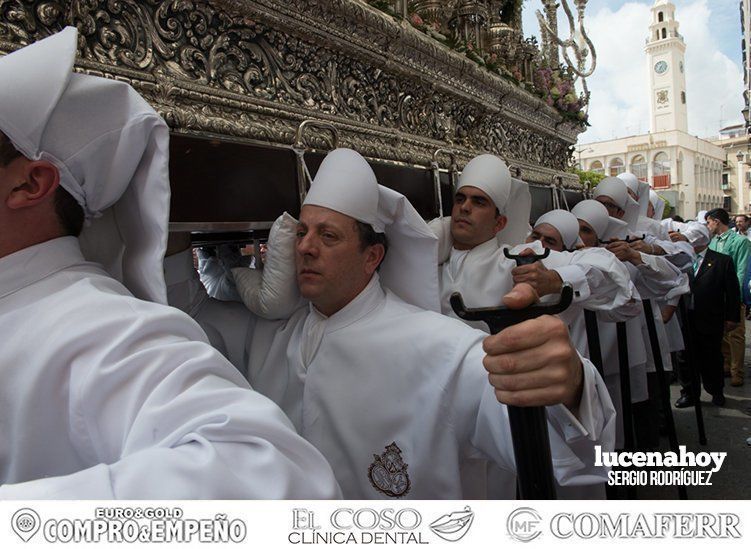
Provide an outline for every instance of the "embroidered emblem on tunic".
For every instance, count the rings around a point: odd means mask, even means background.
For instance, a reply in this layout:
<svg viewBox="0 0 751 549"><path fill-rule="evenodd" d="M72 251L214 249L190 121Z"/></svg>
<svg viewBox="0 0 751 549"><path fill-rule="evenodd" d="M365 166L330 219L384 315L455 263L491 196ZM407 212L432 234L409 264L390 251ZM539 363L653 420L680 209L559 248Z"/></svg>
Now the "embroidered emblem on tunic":
<svg viewBox="0 0 751 549"><path fill-rule="evenodd" d="M407 471L408 465L402 460L402 452L395 442L392 442L380 456L374 454L374 461L369 467L368 472L368 476L371 483L378 491L390 497L401 497L405 495L409 492L411 485Z"/></svg>

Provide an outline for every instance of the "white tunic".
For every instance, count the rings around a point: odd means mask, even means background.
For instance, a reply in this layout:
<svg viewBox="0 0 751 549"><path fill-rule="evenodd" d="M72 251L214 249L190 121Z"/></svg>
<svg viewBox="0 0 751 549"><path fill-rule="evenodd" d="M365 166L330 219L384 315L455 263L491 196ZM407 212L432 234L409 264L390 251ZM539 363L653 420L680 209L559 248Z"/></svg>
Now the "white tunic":
<svg viewBox="0 0 751 549"><path fill-rule="evenodd" d="M300 433L320 450L330 462L346 498L362 499L387 498L387 492L376 487L391 482L399 496L414 499L462 498L459 468L466 459L489 458L506 470L515 470L506 408L497 401L482 364L484 354L481 344L485 334L451 318L411 306L381 287L377 274L360 295L328 319L309 306L296 311L289 320L280 322L258 321L251 348L250 379L252 385L278 403L291 419ZM593 466L593 445L613 446L615 415L605 387L590 362L586 361L580 423L563 405L548 408L550 437L557 478L563 485L601 482L608 471ZM395 463L393 477L371 479L371 466L388 457ZM395 460L395 448L399 449L401 460ZM409 490L403 474L409 475Z"/></svg>
<svg viewBox="0 0 751 549"><path fill-rule="evenodd" d="M210 347L198 325L176 309L135 299L121 284L107 275L98 265L84 261L76 238L64 237L36 245L0 259L0 329L4 335L1 358L0 411L0 499L219 498L331 498L340 495L330 469L320 453L295 433L291 424L272 402L249 388L243 377L216 351Z"/></svg>
<svg viewBox="0 0 751 549"><path fill-rule="evenodd" d="M449 259L439 267L441 294L441 309L444 314L456 317L449 302L452 293L460 292L467 307L490 307L502 304L502 297L513 288L513 278L511 272L516 266L516 262L505 257L502 248L496 239L492 239L468 251L451 250ZM632 289L627 270L614 256L605 250L590 248L576 252L551 252L549 257L541 261L546 268L556 271L563 281L572 285L575 295L572 311L561 316L568 323L581 316L581 307L585 306L592 310L608 310L623 306L632 299ZM509 251L516 254L527 248L536 248L540 244L532 243L517 246ZM487 332L487 325L481 322L467 323Z"/></svg>

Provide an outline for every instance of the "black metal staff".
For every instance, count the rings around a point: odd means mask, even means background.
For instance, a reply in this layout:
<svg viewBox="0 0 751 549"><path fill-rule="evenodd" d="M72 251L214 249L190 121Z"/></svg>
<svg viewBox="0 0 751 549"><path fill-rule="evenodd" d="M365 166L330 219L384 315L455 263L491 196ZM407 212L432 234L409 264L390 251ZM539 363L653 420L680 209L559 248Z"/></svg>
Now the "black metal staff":
<svg viewBox="0 0 751 549"><path fill-rule="evenodd" d="M630 375L630 367L628 353L628 340L626 322L616 322L617 341L619 361L619 370L620 390L623 414L624 444L626 450L633 451L635 446L633 420ZM636 486L628 485L626 491L628 499L637 499L637 491Z"/></svg>
<svg viewBox="0 0 751 549"><path fill-rule="evenodd" d="M534 254L534 253L526 255L514 255L509 253L508 248L504 248L503 251L504 255L507 259L511 259L517 262L517 266L529 265L546 258L550 255L550 249L545 249L543 254L539 255Z"/></svg>
<svg viewBox="0 0 751 549"><path fill-rule="evenodd" d="M518 486L521 499L556 499L556 493L545 407L525 407L507 406L517 471ZM450 301L452 308L459 318L470 321L485 321L493 335L510 326L548 314L557 314L567 309L573 300L573 287L564 283L558 303L532 306L524 309L509 309L505 307L496 307L467 309L459 293L452 294ZM549 250L542 256L512 256L504 249L506 257L517 260L517 264L529 264L549 255Z"/></svg>
<svg viewBox="0 0 751 549"><path fill-rule="evenodd" d="M630 450L635 449L632 408L632 403L630 377L630 367L628 353L628 342L626 322L616 322L617 341L619 361L620 390L623 410L624 442L625 449Z"/></svg>
<svg viewBox="0 0 751 549"><path fill-rule="evenodd" d="M596 312L584 309L584 313L585 323L590 359L600 375L604 380L604 364L601 349L601 344L599 334L599 330Z"/></svg>
<svg viewBox="0 0 751 549"><path fill-rule="evenodd" d="M680 297L678 309L680 323L685 344L685 359L691 372L692 386L692 394L691 396L694 400L694 406L700 445L706 445L707 441L700 398L701 392L701 382L698 367L696 363L696 356L693 351L694 342L692 336L692 331L689 322L690 322L685 300L689 297L684 295Z"/></svg>
<svg viewBox="0 0 751 549"><path fill-rule="evenodd" d="M602 355L597 316L595 311L584 309L585 324L589 354L589 358L604 381L604 363ZM614 486L606 485L606 495L607 499L616 499L616 491Z"/></svg>
<svg viewBox="0 0 751 549"><path fill-rule="evenodd" d="M662 358L651 301L647 299L643 299L643 304L652 352L658 379L658 383L663 409L667 423L669 444L671 451L678 453L679 452L677 436L669 395L669 390L666 383ZM686 487L678 484L679 499L688 499L687 494Z"/></svg>
<svg viewBox="0 0 751 549"><path fill-rule="evenodd" d="M603 245L607 245L616 242L622 241L630 244L631 242L642 241L647 237L643 233L641 237L633 237L629 235L624 239L621 240L617 239L613 239L605 241L598 239L599 244Z"/></svg>

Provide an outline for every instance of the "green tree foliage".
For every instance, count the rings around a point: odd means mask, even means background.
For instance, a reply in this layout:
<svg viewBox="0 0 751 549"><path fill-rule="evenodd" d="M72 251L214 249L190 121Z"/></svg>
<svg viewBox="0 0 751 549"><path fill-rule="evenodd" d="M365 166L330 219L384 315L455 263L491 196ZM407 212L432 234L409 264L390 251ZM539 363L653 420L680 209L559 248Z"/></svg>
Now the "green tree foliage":
<svg viewBox="0 0 751 549"><path fill-rule="evenodd" d="M594 189L601 180L605 178L604 174L591 171L585 171L574 168L572 171L574 173L579 177L580 182L586 189L590 190Z"/></svg>

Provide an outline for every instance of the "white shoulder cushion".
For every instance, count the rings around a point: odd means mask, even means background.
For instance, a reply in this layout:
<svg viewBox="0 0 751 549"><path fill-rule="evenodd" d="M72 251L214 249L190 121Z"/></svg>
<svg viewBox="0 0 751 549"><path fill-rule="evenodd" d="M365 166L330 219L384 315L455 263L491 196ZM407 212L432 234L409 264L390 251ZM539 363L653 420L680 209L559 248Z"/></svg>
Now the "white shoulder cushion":
<svg viewBox="0 0 751 549"><path fill-rule="evenodd" d="M274 223L270 232L266 260L263 269L232 268L238 293L246 307L252 312L262 318L270 320L279 320L289 318L295 310L301 306L302 299L297 288L295 261L295 246L297 221L285 211Z"/></svg>

